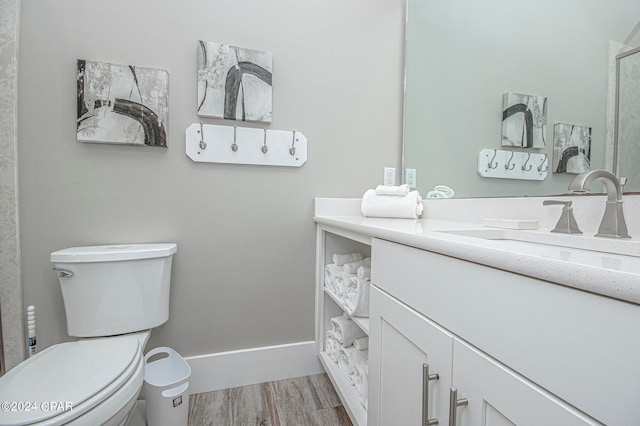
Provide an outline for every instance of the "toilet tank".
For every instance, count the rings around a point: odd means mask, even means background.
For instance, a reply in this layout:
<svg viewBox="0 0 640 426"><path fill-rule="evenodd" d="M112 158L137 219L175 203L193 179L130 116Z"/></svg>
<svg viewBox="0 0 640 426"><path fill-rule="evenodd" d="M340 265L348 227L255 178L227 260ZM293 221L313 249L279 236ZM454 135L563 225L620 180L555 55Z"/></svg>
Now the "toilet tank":
<svg viewBox="0 0 640 426"><path fill-rule="evenodd" d="M178 250L175 243L163 244L129 244L67 248L52 253L50 258L58 274L66 312L68 335L78 337L108 336L146 330L159 326L168 320L169 306L170 280L173 254Z"/></svg>

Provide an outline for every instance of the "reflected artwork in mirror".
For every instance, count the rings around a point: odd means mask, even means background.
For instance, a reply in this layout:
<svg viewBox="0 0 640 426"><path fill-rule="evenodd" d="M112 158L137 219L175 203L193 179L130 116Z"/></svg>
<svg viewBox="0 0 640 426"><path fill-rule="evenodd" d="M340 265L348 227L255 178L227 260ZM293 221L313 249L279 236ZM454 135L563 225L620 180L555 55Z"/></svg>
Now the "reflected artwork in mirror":
<svg viewBox="0 0 640 426"><path fill-rule="evenodd" d="M496 179L479 176L477 162L481 150L513 149L517 152L531 152L553 159L553 131L556 123L568 123L591 129L589 155L590 169L613 168L608 161L609 147L605 145L610 127L608 120L608 90L610 78L610 41L616 41L634 47L640 47L640 33L634 30L640 18L640 3L636 0L613 0L606 2L583 0L521 2L510 0L493 0L489 3L472 0L407 0L405 64L405 93L403 147L403 169L416 169L416 187L424 195L436 185L446 185L454 189L457 197L537 196L565 194L573 174L556 173L552 163L544 180ZM502 137L503 95L510 92L546 97L546 127L541 136L548 142L538 148L527 148L520 145L504 147Z"/></svg>

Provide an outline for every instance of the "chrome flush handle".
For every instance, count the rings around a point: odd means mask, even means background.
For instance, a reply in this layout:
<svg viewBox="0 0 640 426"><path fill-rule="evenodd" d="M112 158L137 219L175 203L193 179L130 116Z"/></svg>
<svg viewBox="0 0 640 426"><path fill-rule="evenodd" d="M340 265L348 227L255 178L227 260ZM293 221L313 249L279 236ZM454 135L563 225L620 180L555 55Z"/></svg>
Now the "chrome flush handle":
<svg viewBox="0 0 640 426"><path fill-rule="evenodd" d="M58 272L59 277L62 278L68 278L74 276L73 271L67 270L68 269L56 268L54 266L53 270Z"/></svg>

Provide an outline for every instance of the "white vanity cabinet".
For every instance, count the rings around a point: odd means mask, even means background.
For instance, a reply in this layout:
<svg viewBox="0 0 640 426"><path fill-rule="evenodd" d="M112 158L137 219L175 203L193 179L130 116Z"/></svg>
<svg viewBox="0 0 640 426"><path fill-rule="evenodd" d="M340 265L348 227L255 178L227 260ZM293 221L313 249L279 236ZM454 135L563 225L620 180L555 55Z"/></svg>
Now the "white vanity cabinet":
<svg viewBox="0 0 640 426"><path fill-rule="evenodd" d="M417 312L375 287L371 296L369 425L475 425L498 426L515 424L520 425L584 425L597 424L547 392L464 342ZM452 398L465 404L459 407L453 402Z"/></svg>
<svg viewBox="0 0 640 426"><path fill-rule="evenodd" d="M632 336L640 323L640 306L412 247L374 238L372 242L372 284L370 323L369 391L369 424L384 426L395 424L425 424L423 404L428 408L428 418L438 420L438 424L473 425L579 425L594 424L625 425L640 424L640 340ZM466 404L456 408L457 421L452 424L450 399L453 388ZM427 382L428 402L425 392L424 364L429 364L430 374L438 374L440 378Z"/></svg>
<svg viewBox="0 0 640 426"><path fill-rule="evenodd" d="M319 358L333 385L353 423L357 426L367 426L367 411L361 401L361 396L354 386L347 379L336 363L331 360L326 352L326 332L331 329L331 318L344 315L345 310L339 300L324 287L324 269L325 265L332 263L333 254L360 253L365 257L370 257L372 237L328 226L317 226L316 249L316 343ZM365 334L369 335L369 317L350 317Z"/></svg>

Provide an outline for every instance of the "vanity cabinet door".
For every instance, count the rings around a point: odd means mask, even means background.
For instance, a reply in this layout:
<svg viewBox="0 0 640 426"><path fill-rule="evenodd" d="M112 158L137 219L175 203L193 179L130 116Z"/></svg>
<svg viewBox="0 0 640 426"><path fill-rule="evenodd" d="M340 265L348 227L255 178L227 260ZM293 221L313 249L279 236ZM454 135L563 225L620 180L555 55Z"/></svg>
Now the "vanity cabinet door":
<svg viewBox="0 0 640 426"><path fill-rule="evenodd" d="M453 337L434 323L372 285L370 300L370 327L369 390L368 425L382 426L395 425L425 425L422 418L437 419L440 425L448 423L448 394L451 381L451 370Z"/></svg>
<svg viewBox="0 0 640 426"><path fill-rule="evenodd" d="M517 425L521 426L556 425L568 426L577 425L600 425L600 423L582 413L498 362L456 338L453 347L453 384L450 390L450 405L455 422L448 423L457 426L498 426ZM457 390L456 400L462 405L454 407L453 393Z"/></svg>

